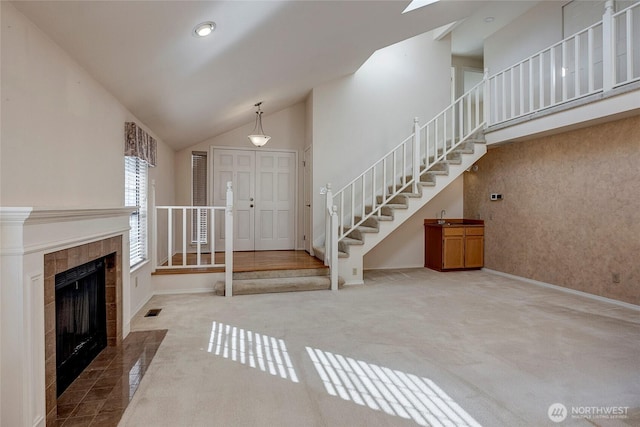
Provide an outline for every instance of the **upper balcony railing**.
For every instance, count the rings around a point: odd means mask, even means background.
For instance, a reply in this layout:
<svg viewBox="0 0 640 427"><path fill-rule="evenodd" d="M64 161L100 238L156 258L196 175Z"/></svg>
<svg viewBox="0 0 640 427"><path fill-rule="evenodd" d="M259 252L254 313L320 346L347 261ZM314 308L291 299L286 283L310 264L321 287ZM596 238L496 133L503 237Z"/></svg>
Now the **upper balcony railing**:
<svg viewBox="0 0 640 427"><path fill-rule="evenodd" d="M612 66L612 71L614 78L613 87L640 80L640 1L633 5L619 12L612 15L612 30L613 38L612 47L614 60Z"/></svg>
<svg viewBox="0 0 640 427"><path fill-rule="evenodd" d="M606 93L615 88L640 80L640 1L617 13L613 13L613 0L607 0L603 20L489 77L487 70L483 81L422 127L416 123L412 134L343 188L334 193L328 184L321 194L326 194L325 226L325 261L334 271L337 266L338 243L371 216L381 215L383 206L393 202L394 197L410 188L417 193L421 174L442 160L463 142L488 126L497 125L598 93Z"/></svg>
<svg viewBox="0 0 640 427"><path fill-rule="evenodd" d="M489 77L487 94L490 99L490 108L486 109L488 126L502 123L574 100L640 80L640 2L614 14L612 2L608 1L603 20L529 57L506 69Z"/></svg>

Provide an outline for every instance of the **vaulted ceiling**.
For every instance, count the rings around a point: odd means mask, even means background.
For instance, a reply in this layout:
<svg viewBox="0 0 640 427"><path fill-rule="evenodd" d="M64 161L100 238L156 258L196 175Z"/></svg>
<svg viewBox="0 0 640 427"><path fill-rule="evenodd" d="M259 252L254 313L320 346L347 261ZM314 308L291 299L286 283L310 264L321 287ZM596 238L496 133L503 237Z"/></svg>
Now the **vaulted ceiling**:
<svg viewBox="0 0 640 427"><path fill-rule="evenodd" d="M444 0L402 15L409 1L360 1L14 1L15 6L104 86L127 108L176 150L184 148L254 120L254 102L264 101L263 110L268 114L303 100L312 88L355 71L375 50L455 21L492 12L483 9L494 7L504 10L505 1ZM193 28L202 21L215 21L218 27L210 37L197 38L192 35ZM476 32L458 40L463 49L477 53L478 47L469 47L470 43L481 41ZM513 5L529 3L515 1Z"/></svg>

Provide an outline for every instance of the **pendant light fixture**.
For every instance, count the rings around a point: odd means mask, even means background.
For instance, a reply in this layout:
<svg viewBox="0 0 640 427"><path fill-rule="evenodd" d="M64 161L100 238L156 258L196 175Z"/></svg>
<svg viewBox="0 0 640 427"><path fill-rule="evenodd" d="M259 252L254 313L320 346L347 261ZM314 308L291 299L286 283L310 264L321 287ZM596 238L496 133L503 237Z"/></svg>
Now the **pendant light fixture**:
<svg viewBox="0 0 640 427"><path fill-rule="evenodd" d="M252 134L248 136L249 140L257 147L263 146L269 141L271 137L264 134L262 126L262 121L261 117L263 113L260 108L262 102L258 102L253 106L257 107L256 116L256 123Z"/></svg>

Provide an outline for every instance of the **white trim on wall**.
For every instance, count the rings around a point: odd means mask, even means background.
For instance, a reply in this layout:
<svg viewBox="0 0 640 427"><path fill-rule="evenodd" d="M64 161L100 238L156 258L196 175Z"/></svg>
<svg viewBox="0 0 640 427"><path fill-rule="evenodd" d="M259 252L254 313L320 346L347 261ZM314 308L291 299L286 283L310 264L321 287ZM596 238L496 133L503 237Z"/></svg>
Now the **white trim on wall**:
<svg viewBox="0 0 640 427"><path fill-rule="evenodd" d="M640 311L640 306L633 304L585 292L552 284L523 277L486 268L481 269L488 273L497 275L539 286L591 299L596 301L603 302L638 311Z"/></svg>

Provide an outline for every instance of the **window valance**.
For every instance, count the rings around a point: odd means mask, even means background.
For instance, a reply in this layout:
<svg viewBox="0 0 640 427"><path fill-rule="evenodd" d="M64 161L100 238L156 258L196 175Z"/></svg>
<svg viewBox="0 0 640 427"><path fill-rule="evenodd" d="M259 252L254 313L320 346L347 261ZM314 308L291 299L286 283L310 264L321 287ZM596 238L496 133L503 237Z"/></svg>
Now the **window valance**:
<svg viewBox="0 0 640 427"><path fill-rule="evenodd" d="M154 167L156 166L156 162L157 144L156 140L134 122L125 122L125 156L130 156L137 157L146 162L149 166Z"/></svg>

